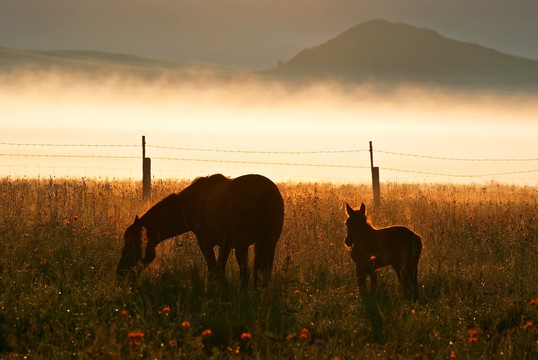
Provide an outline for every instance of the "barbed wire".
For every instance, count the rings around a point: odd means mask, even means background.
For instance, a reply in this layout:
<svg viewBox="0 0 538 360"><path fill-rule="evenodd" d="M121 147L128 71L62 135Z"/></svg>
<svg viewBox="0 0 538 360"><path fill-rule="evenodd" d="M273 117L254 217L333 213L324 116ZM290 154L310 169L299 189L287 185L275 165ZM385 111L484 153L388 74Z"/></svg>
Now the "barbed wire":
<svg viewBox="0 0 538 360"><path fill-rule="evenodd" d="M273 162L253 161L231 160L205 159L183 158L152 157L152 159L160 160L183 161L201 162L222 163L240 164L261 165L293 166L310 167L342 168L348 168L359 169L361 168L368 169L371 167L367 166L344 165L336 164L326 164L304 163Z"/></svg>
<svg viewBox="0 0 538 360"><path fill-rule="evenodd" d="M141 156L132 156L110 155L82 155L60 154L5 154L1 153L0 157L31 157L66 158L84 158L107 159L141 159Z"/></svg>
<svg viewBox="0 0 538 360"><path fill-rule="evenodd" d="M369 149L346 149L326 150L304 151L273 151L251 150L244 150L200 148L165 146L146 144L147 148L170 150L198 152L236 153L249 154L271 154L280 155L284 154L291 155L324 154L351 153L369 152ZM538 158L465 158L457 157L435 156L395 152L383 150L374 150L374 153L386 154L390 155L421 158L438 160L457 161L482 162L529 162L538 161ZM74 144L28 143L0 142L0 145L13 146L30 146L53 147L107 147L130 148L137 148L141 145L125 144L116 145L112 144Z"/></svg>
<svg viewBox="0 0 538 360"><path fill-rule="evenodd" d="M151 157L155 160L216 163L256 165L288 166L301 167L341 168L348 169L369 169L369 166L317 163L283 162L261 161L214 159L189 158L181 157L158 157ZM538 169L480 174L452 174L413 170L381 167L380 170L413 174L459 178L474 178L500 176L522 174L526 174L538 172ZM317 151L291 152L256 151L238 150L208 149L158 146L150 146L153 148L190 151L196 151L230 153L275 154L310 154L333 153L366 152L370 150L339 150ZM140 159L140 156L122 155L95 155L73 154L32 154L0 153L0 157L25 157L48 158L113 159ZM381 150L375 150L375 152L393 155L442 160L475 161L536 161L537 159L530 158L524 159L488 159L454 158L411 154L392 152ZM27 144L0 142L0 145L29 146L42 146L67 147L71 146L100 147L137 147L140 145L108 145L60 144Z"/></svg>
<svg viewBox="0 0 538 360"><path fill-rule="evenodd" d="M501 162L524 161L538 161L538 158L496 158L498 159L492 158L462 158L448 157L434 156L414 154L401 153L381 150L374 150L375 153L380 153L399 156L412 157L431 159L440 160L459 161L480 162Z"/></svg>
<svg viewBox="0 0 538 360"><path fill-rule="evenodd" d="M538 172L538 169L518 171L502 172L498 173L476 174L451 174L430 172L410 170L403 169L387 168L382 167L381 170L408 173L425 175L440 176L448 177L471 178L485 177L496 176L512 175L521 174L526 174L531 173Z"/></svg>
<svg viewBox="0 0 538 360"><path fill-rule="evenodd" d="M159 145L146 145L146 147L151 148L157 149L176 150L184 151L201 152L209 152L232 153L255 154L275 154L280 155L284 154L289 155L317 154L347 153L351 153L366 152L370 150L366 149L358 149L336 150L328 150L306 151L272 151L250 150L242 150L220 149L187 148L183 147L157 146Z"/></svg>
<svg viewBox="0 0 538 360"><path fill-rule="evenodd" d="M0 142L0 145L15 146L27 146L50 147L125 147L132 147L130 148L140 147L140 145L120 144L63 144L40 143L22 143L4 142Z"/></svg>

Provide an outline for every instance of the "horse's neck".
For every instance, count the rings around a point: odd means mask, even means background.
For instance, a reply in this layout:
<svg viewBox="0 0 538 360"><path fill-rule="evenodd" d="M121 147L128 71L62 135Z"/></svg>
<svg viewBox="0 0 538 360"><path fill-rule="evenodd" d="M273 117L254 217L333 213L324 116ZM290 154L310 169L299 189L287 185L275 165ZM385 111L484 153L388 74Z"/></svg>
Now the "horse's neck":
<svg viewBox="0 0 538 360"><path fill-rule="evenodd" d="M178 209L164 208L159 211L151 213L141 219L143 225L146 229L150 242L155 246L164 240L182 234L189 230L186 226L185 216L180 206Z"/></svg>

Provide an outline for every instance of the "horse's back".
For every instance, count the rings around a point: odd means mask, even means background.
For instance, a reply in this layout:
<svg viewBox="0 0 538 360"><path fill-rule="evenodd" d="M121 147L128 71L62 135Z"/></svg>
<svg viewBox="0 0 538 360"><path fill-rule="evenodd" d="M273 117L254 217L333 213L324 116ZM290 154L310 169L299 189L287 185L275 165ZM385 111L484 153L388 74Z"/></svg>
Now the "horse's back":
<svg viewBox="0 0 538 360"><path fill-rule="evenodd" d="M388 257L399 256L403 254L406 254L418 252L420 254L422 247L421 237L410 229L402 226L395 226L386 228L378 230L378 245L380 251L386 251Z"/></svg>
<svg viewBox="0 0 538 360"><path fill-rule="evenodd" d="M278 188L273 182L264 176L251 174L253 175L246 175L233 179L228 183L224 200L228 219L231 226L239 227L238 231L243 231L249 233L267 233L277 238L280 236L283 223L284 211L284 206L282 197Z"/></svg>

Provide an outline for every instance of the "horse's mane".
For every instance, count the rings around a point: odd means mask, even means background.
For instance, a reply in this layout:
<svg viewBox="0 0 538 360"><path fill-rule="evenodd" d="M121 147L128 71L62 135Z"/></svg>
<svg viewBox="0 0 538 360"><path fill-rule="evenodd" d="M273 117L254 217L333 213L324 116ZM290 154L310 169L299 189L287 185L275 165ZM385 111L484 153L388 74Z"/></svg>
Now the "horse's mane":
<svg viewBox="0 0 538 360"><path fill-rule="evenodd" d="M205 187L231 180L230 179L221 174L216 174L209 176L196 178L193 182L179 193L173 193L161 200L152 207L143 215L141 219L152 217L162 213L164 211L174 210L179 207L180 199L185 199L197 193L200 186Z"/></svg>
<svg viewBox="0 0 538 360"><path fill-rule="evenodd" d="M172 209L176 207L179 201L179 194L175 193L174 192L157 203L152 207L142 216L141 220L145 218L146 217L151 217L155 215L160 214L163 210Z"/></svg>
<svg viewBox="0 0 538 360"><path fill-rule="evenodd" d="M365 221L368 226L374 229L376 229L374 225L373 225L369 216L365 215L364 214L365 218Z"/></svg>
<svg viewBox="0 0 538 360"><path fill-rule="evenodd" d="M189 187L194 186L198 186L202 184L206 184L219 183L224 181L231 180L228 178L221 174L216 174L204 177L199 177L194 180Z"/></svg>

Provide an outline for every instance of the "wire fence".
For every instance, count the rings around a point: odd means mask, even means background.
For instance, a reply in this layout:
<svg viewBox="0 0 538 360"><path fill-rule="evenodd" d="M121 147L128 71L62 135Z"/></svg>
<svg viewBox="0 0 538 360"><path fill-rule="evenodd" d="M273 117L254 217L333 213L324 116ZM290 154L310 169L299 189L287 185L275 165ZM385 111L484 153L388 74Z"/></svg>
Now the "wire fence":
<svg viewBox="0 0 538 360"><path fill-rule="evenodd" d="M347 163L339 162L327 162L287 160L291 156L298 157L302 160L306 157L325 155L351 155L370 152L370 149L337 149L302 151L243 150L208 148L179 147L154 145L146 144L147 149L167 152L165 156L161 155L149 156L153 160L164 162L211 163L220 164L267 166L286 168L324 168L328 170L335 169L370 169L366 162L359 163L359 157L346 158ZM94 160L98 161L113 160L123 162L127 160L132 161L134 166L130 168L114 166L82 166L76 165L66 166L67 173L81 173L86 176L89 168L91 173L99 172L99 177L111 175L116 178L116 173L129 173L128 178L132 178L142 171L135 165L135 160L141 160L139 153L140 145L130 144L64 144L0 142L0 158L7 159L17 159L24 158L28 159L69 160ZM390 166L379 166L380 171L384 174L388 172L409 175L431 176L452 179L463 179L494 178L513 175L526 175L538 172L538 158L534 157L518 158L482 158L438 156L397 152L382 150L374 150L374 154L395 158L406 158L442 162L477 163L507 163L520 164L516 170L511 166L501 171L486 171L470 173L460 173L437 171L426 169L401 168ZM39 169L39 177L48 174L41 174L41 170L50 168L49 175L57 176L58 169L64 166L60 163L51 164L13 163L7 164L2 160L4 170L7 169L7 176L12 176L15 168L23 169L34 168ZM83 154L64 151L82 148L92 151L98 150L98 153ZM243 158L247 156L278 156L279 160L270 160ZM129 154L110 154L110 149L128 149ZM175 170L177 176L185 178L191 177L185 173L181 176L181 171ZM163 166L161 173L168 170ZM206 156L209 152L215 156ZM199 156L191 156L194 154L204 154ZM159 173L158 167L153 173ZM293 175L288 173L288 177L293 178ZM48 148L44 154L43 148Z"/></svg>

